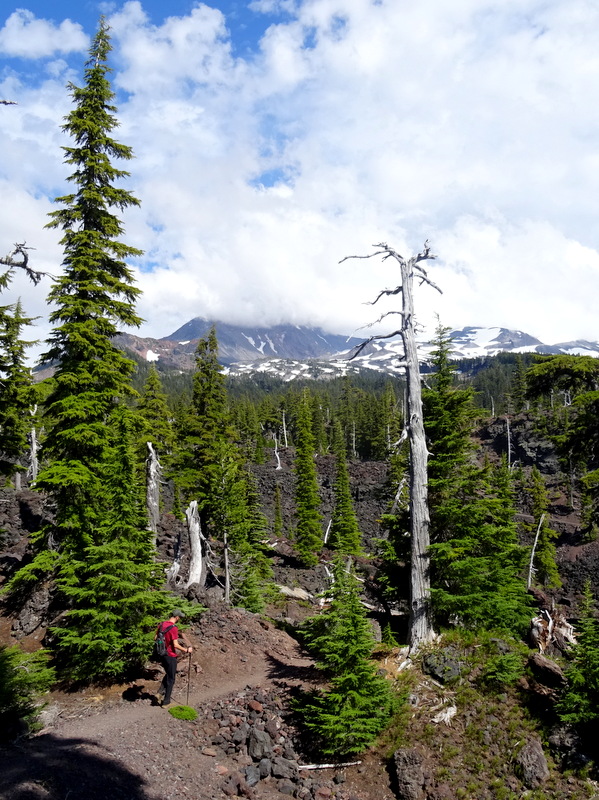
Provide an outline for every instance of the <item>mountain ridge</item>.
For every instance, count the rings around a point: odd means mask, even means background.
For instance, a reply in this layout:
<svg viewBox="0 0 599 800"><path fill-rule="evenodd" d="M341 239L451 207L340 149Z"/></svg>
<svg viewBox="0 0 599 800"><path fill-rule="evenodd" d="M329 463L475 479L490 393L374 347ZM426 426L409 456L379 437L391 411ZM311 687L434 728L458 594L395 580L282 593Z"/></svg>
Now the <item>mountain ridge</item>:
<svg viewBox="0 0 599 800"><path fill-rule="evenodd" d="M229 375L246 375L255 372L270 374L284 379L333 377L363 370L392 374L402 374L403 345L400 336L387 340L381 339L370 341L357 356L352 358L354 348L364 340L326 332L319 328L284 324L267 327L240 326L196 317L163 338L138 337L132 334L120 334L116 339L117 344L149 362L159 362L164 368L188 371L194 368L197 342L214 324L219 342L219 359ZM468 326L450 331L452 359L476 358L496 355L501 352L582 355L599 356L599 343L583 339L547 345L526 332L500 327ZM426 363L435 346L427 339L418 343L422 361Z"/></svg>

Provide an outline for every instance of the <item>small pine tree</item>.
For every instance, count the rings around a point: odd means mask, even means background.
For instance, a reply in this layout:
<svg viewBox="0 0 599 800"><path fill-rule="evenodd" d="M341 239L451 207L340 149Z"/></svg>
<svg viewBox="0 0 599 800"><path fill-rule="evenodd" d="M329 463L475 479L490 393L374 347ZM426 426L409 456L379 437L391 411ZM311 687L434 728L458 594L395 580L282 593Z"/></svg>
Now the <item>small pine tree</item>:
<svg viewBox="0 0 599 800"><path fill-rule="evenodd" d="M33 653L23 653L18 646L8 647L0 644L0 741L5 742L17 734L19 720L34 721L38 708L36 702L39 696L50 688L55 679L54 670L48 665L49 653L45 650L38 650Z"/></svg>
<svg viewBox="0 0 599 800"><path fill-rule="evenodd" d="M143 421L142 436L145 456L145 442L150 441L157 449L160 456L170 455L174 445L174 434L172 422L172 415L168 407L166 396L162 388L161 380L156 366L152 363L137 409Z"/></svg>
<svg viewBox="0 0 599 800"><path fill-rule="evenodd" d="M10 476L25 470L24 457L27 448L31 422L29 412L35 403L31 372L26 363L26 348L34 342L26 342L21 339L22 328L34 320L24 315L20 301L13 305L0 309L0 473Z"/></svg>
<svg viewBox="0 0 599 800"><path fill-rule="evenodd" d="M563 695L557 706L557 711L561 719L566 723L585 725L592 724L596 725L599 720L599 623L595 615L595 605L589 582L587 582L584 589L581 607L581 615L577 643L572 650L573 660L566 673L568 683Z"/></svg>
<svg viewBox="0 0 599 800"><path fill-rule="evenodd" d="M299 405L295 435L296 445L295 471L296 475L296 545L301 561L307 566L315 565L318 561L317 553L322 549L323 540L320 510L320 501L316 468L314 460L315 449L311 426L310 398L306 389Z"/></svg>
<svg viewBox="0 0 599 800"><path fill-rule="evenodd" d="M359 555L361 551L361 537L357 519L352 502L344 439L340 423L336 420L334 424L334 440L333 444L336 461L336 476L334 484L334 505L330 535L330 545L341 553L348 555Z"/></svg>
<svg viewBox="0 0 599 800"><path fill-rule="evenodd" d="M281 487L277 482L275 489L274 502L274 513L273 534L276 539L281 538L283 534L283 521L282 506Z"/></svg>
<svg viewBox="0 0 599 800"><path fill-rule="evenodd" d="M318 665L330 677L330 690L308 694L300 701L299 709L306 727L315 734L321 753L343 757L361 751L371 744L389 719L394 703L388 682L377 674L375 666L370 659L374 645L372 631L359 598L359 585L352 568L347 571L339 556L333 566L334 581L329 608L323 614L309 621L306 626L306 643L317 659Z"/></svg>
<svg viewBox="0 0 599 800"><path fill-rule="evenodd" d="M532 511L534 521L533 525L534 533L538 532L538 536L534 556L534 569L537 582L546 587L560 587L562 584L556 562L556 551L555 540L557 536L557 531L552 530L548 524L548 501L546 489L541 472L534 466L530 476L529 488Z"/></svg>

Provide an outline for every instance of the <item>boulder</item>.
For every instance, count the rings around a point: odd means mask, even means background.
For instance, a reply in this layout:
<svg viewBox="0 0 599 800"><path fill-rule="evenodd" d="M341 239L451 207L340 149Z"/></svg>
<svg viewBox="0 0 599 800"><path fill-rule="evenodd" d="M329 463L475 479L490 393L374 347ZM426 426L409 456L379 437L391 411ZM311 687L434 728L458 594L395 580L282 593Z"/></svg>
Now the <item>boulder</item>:
<svg viewBox="0 0 599 800"><path fill-rule="evenodd" d="M248 744L248 755L255 761L260 761L264 758L270 758L273 753L273 749L272 740L269 734L265 731L254 729L253 728L249 735Z"/></svg>
<svg viewBox="0 0 599 800"><path fill-rule="evenodd" d="M424 773L424 760L419 751L413 748L401 748L394 752L393 759L397 784L397 794L398 800L425 800L426 797L424 789L425 780Z"/></svg>
<svg viewBox="0 0 599 800"><path fill-rule="evenodd" d="M536 789L549 778L549 770L544 752L541 744L538 739L529 739L520 750L516 756L515 760L518 770L519 776L527 788L532 789Z"/></svg>
<svg viewBox="0 0 599 800"><path fill-rule="evenodd" d="M535 677L539 683L551 688L560 688L566 685L567 680L564 673L558 664L540 653L534 653L529 659L529 665Z"/></svg>
<svg viewBox="0 0 599 800"><path fill-rule="evenodd" d="M423 662L423 671L442 683L450 682L460 677L462 671L459 652L454 647L445 647L429 654L424 657Z"/></svg>

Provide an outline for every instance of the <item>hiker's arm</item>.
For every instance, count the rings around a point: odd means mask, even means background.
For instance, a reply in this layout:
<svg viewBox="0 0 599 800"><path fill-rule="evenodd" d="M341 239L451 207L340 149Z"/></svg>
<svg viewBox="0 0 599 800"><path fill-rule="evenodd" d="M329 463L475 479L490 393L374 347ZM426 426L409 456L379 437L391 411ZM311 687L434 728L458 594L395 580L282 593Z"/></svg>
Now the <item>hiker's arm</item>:
<svg viewBox="0 0 599 800"><path fill-rule="evenodd" d="M187 647L184 647L179 644L179 639L175 639L174 641L173 639L173 645L175 649L180 651L183 653L189 653L193 650L191 646Z"/></svg>

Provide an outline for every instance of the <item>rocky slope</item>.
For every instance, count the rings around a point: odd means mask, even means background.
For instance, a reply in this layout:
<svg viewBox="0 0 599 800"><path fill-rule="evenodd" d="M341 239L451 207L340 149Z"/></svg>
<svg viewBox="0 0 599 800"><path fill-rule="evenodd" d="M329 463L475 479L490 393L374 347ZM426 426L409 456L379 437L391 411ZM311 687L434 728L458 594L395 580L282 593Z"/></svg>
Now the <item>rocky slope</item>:
<svg viewBox="0 0 599 800"><path fill-rule="evenodd" d="M130 684L50 695L44 715L44 732L1 751L0 798L14 800L98 800L109 797L155 800L186 796L204 800L240 795L268 800L292 795L309 800L392 800L450 800L581 799L592 795L594 785L563 770L584 768L590 749L558 723L552 708L563 674L553 661L503 642L445 639L412 664L398 651L379 651L379 668L393 680L409 703L383 739L353 766L327 770L301 770L316 759L289 713L289 701L299 689L317 686L321 677L295 640L285 632L317 607L317 595L328 582L324 563L311 570L300 569L288 540L273 541L272 562L282 593L265 618L222 606L218 587L212 587L201 599L210 608L188 634L196 648L188 678L188 663L182 663L175 698L196 708L200 716L193 723L176 720L156 705L154 694L161 675L152 664ZM564 586L538 602L549 606L554 603L574 620L581 588L587 575L599 594L599 542L582 543L577 513L571 511L554 451L524 417L512 421L510 436L514 456L525 470L536 463L549 482L551 525L560 532L558 555ZM24 556L28 532L36 530L47 511L39 494L5 488L0 493L0 581L10 574ZM384 463L358 463L351 466L352 489L368 552L372 555L380 529L378 522L389 494ZM29 650L39 647L49 620L50 587L41 585L24 607L6 607L0 621L0 643L17 642ZM285 529L292 529L293 452L283 450L280 470L275 461L254 467L265 512L273 521L275 485L281 486ZM386 607L371 581L377 561L366 557L359 564L374 624L393 616L398 633L408 609ZM523 663L517 682L491 690L485 680L485 657L494 658L513 652ZM505 420L494 420L478 432L480 452L498 460L507 448ZM185 528L172 516L167 492L159 537L160 553L168 561L181 534L185 550ZM332 510L333 458L317 457L324 521ZM524 541L532 535L524 530L530 516L525 495L520 510Z"/></svg>

